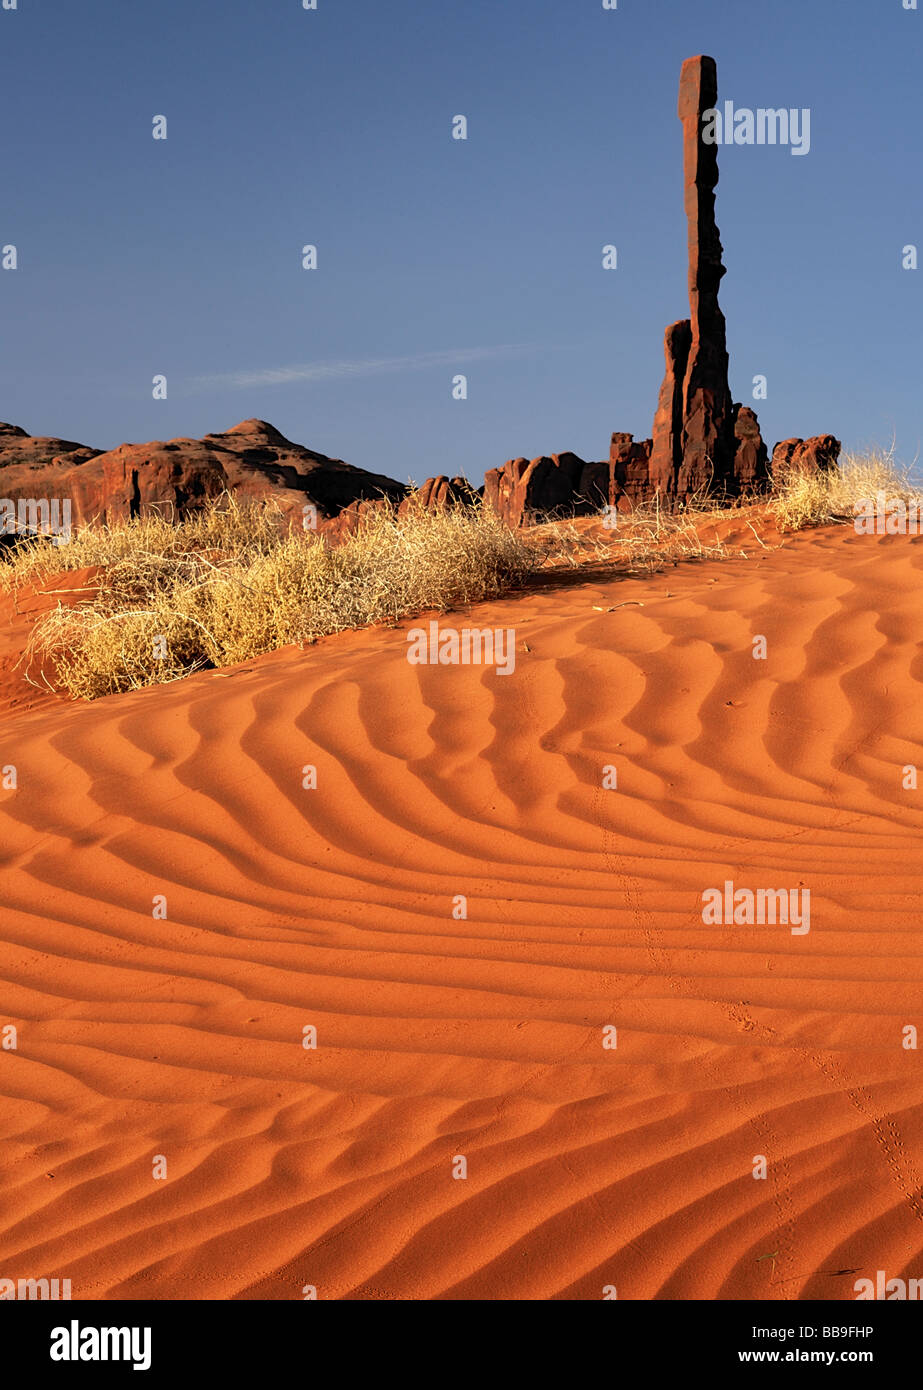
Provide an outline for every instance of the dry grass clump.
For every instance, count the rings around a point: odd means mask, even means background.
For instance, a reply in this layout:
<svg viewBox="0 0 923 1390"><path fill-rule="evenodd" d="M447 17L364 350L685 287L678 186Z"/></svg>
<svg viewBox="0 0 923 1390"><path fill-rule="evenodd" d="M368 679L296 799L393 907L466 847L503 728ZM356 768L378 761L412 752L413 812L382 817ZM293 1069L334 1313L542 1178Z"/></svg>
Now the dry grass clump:
<svg viewBox="0 0 923 1390"><path fill-rule="evenodd" d="M586 530L579 521L553 521L533 528L530 534L546 555L546 563L577 567L589 563L599 563L626 573L653 573L667 565L683 560L728 558L729 552L717 532L709 535L710 524L730 515L745 505L704 491L692 498L682 509L672 510L663 506L659 496L610 518L611 526L602 520L603 532Z"/></svg>
<svg viewBox="0 0 923 1390"><path fill-rule="evenodd" d="M6 564L0 565L0 583L7 589L38 582L48 575L87 568L105 568L109 587L127 595L147 592L156 582L157 570L167 572L178 562L209 553L245 560L273 551L286 529L285 517L275 501L240 500L228 492L179 522L168 510L149 511L144 517L100 525L86 525L75 530L67 544L56 545L39 536L22 538L9 553Z"/></svg>
<svg viewBox="0 0 923 1390"><path fill-rule="evenodd" d="M836 469L809 474L790 469L772 477L774 496L769 504L781 531L792 531L833 522L853 521L857 505L874 499L880 491L890 499L923 500L923 492L909 480L909 470L895 463L893 445L890 450L874 449L865 454L847 454Z"/></svg>
<svg viewBox="0 0 923 1390"><path fill-rule="evenodd" d="M202 668L227 666L278 648L430 608L446 608L498 595L541 567L545 557L522 535L511 531L488 510L461 506L432 513L412 505L403 512L386 503L363 517L355 533L334 549L315 533L284 529L272 504L242 503L225 496L194 517L173 524L153 516L78 532L67 547L50 547L39 539L20 547L5 578L7 585L33 581L46 572L101 566L102 582L90 600L52 611L34 630L29 654L50 662L58 682L73 698L90 698L175 680Z"/></svg>
<svg viewBox="0 0 923 1390"><path fill-rule="evenodd" d="M692 496L682 509L669 510L662 507L659 496L636 507L620 520L616 541L624 547L632 567L652 571L667 563L689 559L721 559L727 557L727 549L717 534L706 536L709 524L726 517L742 505L703 491Z"/></svg>

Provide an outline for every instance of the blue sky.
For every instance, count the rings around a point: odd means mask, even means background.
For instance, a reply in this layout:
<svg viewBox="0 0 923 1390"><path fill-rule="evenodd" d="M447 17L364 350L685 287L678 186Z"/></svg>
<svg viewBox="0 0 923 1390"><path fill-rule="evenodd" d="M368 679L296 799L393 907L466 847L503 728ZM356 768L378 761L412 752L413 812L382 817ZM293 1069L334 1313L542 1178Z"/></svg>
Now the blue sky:
<svg viewBox="0 0 923 1390"><path fill-rule="evenodd" d="M923 244L923 126L919 118L923 10L905 11L902 0L620 0L615 12L595 0L320 0L314 12L291 0L18 0L17 11L0 10L4 184L0 243L17 245L19 269L0 273L3 320L0 416L31 431L101 446L220 430L259 415L301 443L402 480L463 472L475 481L509 457L572 449L585 458L606 458L612 429L648 436L663 370L663 328L688 313L678 77L683 58L707 52L718 60L719 97L741 107L810 107L812 151L802 158L779 146L721 147L717 212L728 271L722 285L734 396L757 409L767 441L831 431L852 447L896 440L898 456L911 463L923 440L922 272L901 269L901 248ZM318 270L302 270L301 247L318 245ZM451 399L455 372L468 376L468 400ZM618 270L601 269L604 244L618 246ZM468 117L468 141L450 138L455 114ZM153 116L167 116L168 140L152 140ZM167 400L151 398L155 373L168 377ZM768 399L752 400L752 378L767 376Z"/></svg>

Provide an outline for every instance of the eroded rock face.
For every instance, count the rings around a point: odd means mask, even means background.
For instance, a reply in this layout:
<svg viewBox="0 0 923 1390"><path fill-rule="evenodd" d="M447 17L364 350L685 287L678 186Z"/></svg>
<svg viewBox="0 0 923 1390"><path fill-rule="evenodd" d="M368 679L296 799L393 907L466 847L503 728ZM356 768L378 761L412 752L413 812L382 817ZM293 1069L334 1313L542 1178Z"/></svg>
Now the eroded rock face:
<svg viewBox="0 0 923 1390"><path fill-rule="evenodd" d="M523 457L517 457L506 462L502 467L487 470L485 474L484 491L484 499L497 514L513 526L521 524L521 507L519 513L520 521L510 520L513 509L511 501L514 491L518 488L523 471L528 467L528 460Z"/></svg>
<svg viewBox="0 0 923 1390"><path fill-rule="evenodd" d="M14 501L31 498L73 498L84 467L99 455L99 451L75 442L52 437L34 437L14 425L0 423L0 497Z"/></svg>
<svg viewBox="0 0 923 1390"><path fill-rule="evenodd" d="M96 456L101 452L75 442L52 437L35 437L28 435L26 431L16 426L0 422L0 468L12 468L16 467L37 468L43 467L59 459L72 465Z"/></svg>
<svg viewBox="0 0 923 1390"><path fill-rule="evenodd" d="M631 433L617 432L611 436L610 456L607 461L587 462L570 452L528 460L522 457L508 461L503 467L486 473L483 498L512 528L562 515L576 516L600 513L608 505L626 511L650 499L651 440L635 441Z"/></svg>
<svg viewBox="0 0 923 1390"><path fill-rule="evenodd" d="M842 445L833 435L820 435L805 440L794 438L777 443L773 451L771 469L773 477L791 470L807 474L834 470L837 466Z"/></svg>
<svg viewBox="0 0 923 1390"><path fill-rule="evenodd" d="M416 492L416 504L428 510L432 510L457 505L478 505L482 499L480 493L472 487L465 478L457 476L451 479L443 475L426 480ZM409 497L400 503L399 512L403 512L412 504Z"/></svg>
<svg viewBox="0 0 923 1390"><path fill-rule="evenodd" d="M754 494L765 490L768 480L768 451L762 439L756 414L751 408L736 403L733 408L733 424L735 444L734 465L734 490L741 495Z"/></svg>
<svg viewBox="0 0 923 1390"><path fill-rule="evenodd" d="M650 499L652 495L650 480L652 461L652 440L634 441L632 434L614 432L610 444L610 467L609 504L626 511Z"/></svg>
<svg viewBox="0 0 923 1390"><path fill-rule="evenodd" d="M74 525L96 520L112 522L159 509L170 515L183 515L226 489L245 499L273 496L288 519L301 525L305 506L314 505L321 526L357 501L386 497L398 502L407 495L406 487L385 476L370 473L293 443L267 422L251 418L223 433L142 444L124 444L104 453L62 441L31 438L15 426L0 426L0 490L5 497L70 498Z"/></svg>
<svg viewBox="0 0 923 1390"><path fill-rule="evenodd" d="M676 496L678 476L684 452L685 383L692 340L692 328L690 320L681 320L667 327L664 337L665 372L653 425L649 480L650 489L667 499Z"/></svg>
<svg viewBox="0 0 923 1390"><path fill-rule="evenodd" d="M582 496L582 487L594 485L595 479L584 474L588 464L571 451L527 460L523 457L510 460L501 468L489 470L485 475L483 495L486 501L512 528L562 514L585 514L597 509L591 500Z"/></svg>

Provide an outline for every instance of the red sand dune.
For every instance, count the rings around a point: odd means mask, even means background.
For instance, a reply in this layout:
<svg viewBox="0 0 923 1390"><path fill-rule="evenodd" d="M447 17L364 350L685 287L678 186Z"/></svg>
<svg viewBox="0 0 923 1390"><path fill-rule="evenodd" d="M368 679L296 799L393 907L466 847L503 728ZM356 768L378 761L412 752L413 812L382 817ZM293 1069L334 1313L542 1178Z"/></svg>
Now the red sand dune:
<svg viewBox="0 0 923 1390"><path fill-rule="evenodd" d="M18 1050L0 1052L0 1276L71 1277L74 1298L300 1298L307 1283L324 1299L599 1299L614 1284L619 1298L852 1299L855 1278L923 1274L923 1071L920 1053L902 1049L902 1026L923 1023L923 955L919 927L923 793L901 790L901 766L922 761L920 618L923 545L828 528L743 559L683 565L642 580L577 577L471 610L473 625L516 628L516 672L409 665L403 627L358 633L138 694L0 715L0 765L16 764L19 789L0 793L3 919L0 1020L19 1026ZM729 879L742 886L811 888L812 928L703 926L700 893ZM768 661L751 658L754 635L767 636ZM318 789L302 789L302 767L317 765ZM618 791L601 788L606 764L618 767ZM454 895L467 895L468 920L452 918ZM607 1024L618 1025L618 1050L602 1049ZM751 1177L755 1154L768 1158L767 1180ZM151 917L155 894L167 896L167 920ZM317 1026L317 1050L301 1047L306 1024ZM155 1154L167 1157L166 1180L151 1177ZM467 1157L468 1178L452 1178L455 1155Z"/></svg>

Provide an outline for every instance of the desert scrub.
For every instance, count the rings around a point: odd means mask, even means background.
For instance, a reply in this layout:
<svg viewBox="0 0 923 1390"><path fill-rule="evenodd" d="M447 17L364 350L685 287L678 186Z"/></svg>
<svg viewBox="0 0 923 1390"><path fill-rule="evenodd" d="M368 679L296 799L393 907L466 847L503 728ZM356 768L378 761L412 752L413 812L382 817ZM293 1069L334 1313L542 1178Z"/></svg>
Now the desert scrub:
<svg viewBox="0 0 923 1390"><path fill-rule="evenodd" d="M487 508L460 506L430 512L412 502L401 511L384 501L361 519L355 532L333 549L316 533L287 529L274 503L241 503L226 495L186 520L174 522L155 516L79 530L66 547L52 547L40 539L21 544L3 572L6 587L32 583L64 570L92 568L98 573L90 598L67 608L61 604L35 625L28 655L53 671L57 683L73 697L87 699L175 680L201 669L228 666L290 644L302 644L339 631L396 619L428 608L443 609L500 595L542 567L546 554L523 534L512 531Z"/></svg>
<svg viewBox="0 0 923 1390"><path fill-rule="evenodd" d="M893 445L890 450L874 449L864 454L848 453L835 469L804 474L796 470L784 470L772 477L773 495L770 505L780 531L797 531L807 527L854 520L857 503L876 498L878 491L890 498L920 499L923 494L909 479L909 470L895 463Z"/></svg>

